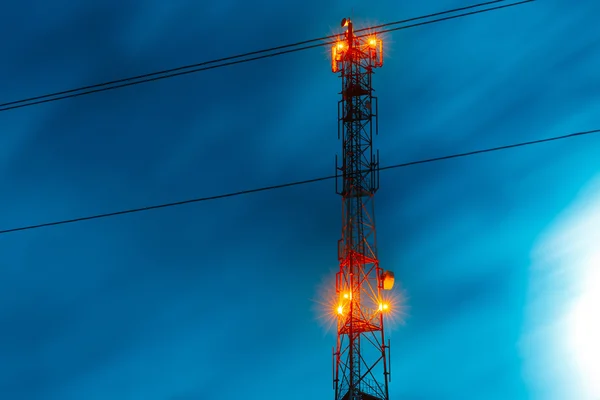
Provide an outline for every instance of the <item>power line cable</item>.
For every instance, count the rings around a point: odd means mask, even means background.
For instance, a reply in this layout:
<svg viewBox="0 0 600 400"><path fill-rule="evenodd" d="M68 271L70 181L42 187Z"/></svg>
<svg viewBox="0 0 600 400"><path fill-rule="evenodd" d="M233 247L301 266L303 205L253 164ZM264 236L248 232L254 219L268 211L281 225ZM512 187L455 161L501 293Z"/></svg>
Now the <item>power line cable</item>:
<svg viewBox="0 0 600 400"><path fill-rule="evenodd" d="M204 62L136 76L82 87L0 104L0 112L92 94L160 80L174 77L258 60L325 46L335 43L327 40L336 39L339 35L331 35L323 37L246 53ZM524 0L518 2L431 20L400 27L383 30L374 33L386 33L468 16L519 5L536 1L534 0ZM356 31L371 31L382 27L391 26L470 9L477 8L507 0L496 0L422 16L361 29ZM324 42L301 47L297 46L315 42Z"/></svg>
<svg viewBox="0 0 600 400"><path fill-rule="evenodd" d="M0 234L4 234L53 226L62 225L91 220L141 212L146 211L214 200L254 193L319 182L336 178L335 174L322 177L276 185L240 191L205 197L191 199L169 203L125 210L89 216L38 224L3 230L0 230ZM387 170L412 166L422 164L465 157L521 147L566 139L598 133L600 133L600 129L597 129L558 136L513 144L490 148L482 149L466 152L392 165L380 168L380 170Z"/></svg>
<svg viewBox="0 0 600 400"><path fill-rule="evenodd" d="M534 2L536 0L523 0L517 2L489 8L482 10L473 11L466 13L436 19L415 24L388 29L376 32L377 33L381 33L392 32L406 29L414 27L428 25L433 23L445 21L460 18L465 16L469 16L502 9Z"/></svg>
<svg viewBox="0 0 600 400"><path fill-rule="evenodd" d="M106 86L132 81L179 71L232 60L288 48L295 47L315 42L331 39L335 39L337 35L332 35L324 37L302 41L291 44L283 45L222 58L213 60L164 70L106 82L77 88L18 100L0 104L0 108L16 104L34 101L37 100L81 91ZM399 24L432 17L479 7L505 1L506 0L495 0L470 6L454 9L409 19L357 30L355 32L363 31L371 29L375 29L391 25Z"/></svg>

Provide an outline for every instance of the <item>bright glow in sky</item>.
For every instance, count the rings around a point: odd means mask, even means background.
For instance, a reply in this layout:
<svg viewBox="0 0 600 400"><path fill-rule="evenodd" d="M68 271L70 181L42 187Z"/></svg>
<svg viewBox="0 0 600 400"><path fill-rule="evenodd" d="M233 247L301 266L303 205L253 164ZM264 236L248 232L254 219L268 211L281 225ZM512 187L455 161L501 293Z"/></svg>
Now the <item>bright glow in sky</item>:
<svg viewBox="0 0 600 400"><path fill-rule="evenodd" d="M539 321L540 313L544 313L548 329L542 336L542 344L532 356L539 359L544 357L543 352L554 354L552 365L534 362L536 368L541 369L539 375L560 382L562 394L577 399L600 399L600 325L600 178L584 189L573 203L557 220L543 237L534 253L532 288L544 287L543 291L533 291L531 302L539 306L531 308L530 321Z"/></svg>
<svg viewBox="0 0 600 400"><path fill-rule="evenodd" d="M598 257L595 264L590 263L588 272L580 277L584 281L581 295L576 298L567 318L569 326L567 336L568 344L571 349L575 362L577 372L580 376L585 394L591 398L600 398L600 276Z"/></svg>

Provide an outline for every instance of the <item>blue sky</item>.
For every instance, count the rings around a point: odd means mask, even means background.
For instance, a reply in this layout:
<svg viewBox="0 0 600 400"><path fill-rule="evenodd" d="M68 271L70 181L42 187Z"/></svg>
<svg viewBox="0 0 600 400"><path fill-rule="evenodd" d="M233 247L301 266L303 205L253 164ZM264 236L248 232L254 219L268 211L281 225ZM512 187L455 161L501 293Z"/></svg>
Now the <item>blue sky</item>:
<svg viewBox="0 0 600 400"><path fill-rule="evenodd" d="M341 223L339 201L332 181L105 219L0 235L0 398L32 400L170 400L259 398L331 399L331 350L336 338L319 323L316 304L333 282ZM380 260L384 268L393 270L407 299L405 323L391 326L393 373L389 396L394 399L599 399L600 390L591 377L600 375L600 351L589 338L599 331L593 312L599 306L597 237L600 134L559 142L382 172L376 208ZM333 174L334 156L340 149L335 126L340 80L331 73L326 48L313 50L88 96L0 113L0 229L211 195ZM376 143L384 165L600 128L600 31L597 27L600 3L594 1L540 0L526 5L392 33L386 37L386 60L373 80L379 98L380 132ZM25 1L4 5L0 17L1 103L336 33L341 19L352 13L357 27L388 22L472 4L466 1L396 2L323 1L253 2L134 1L62 2Z"/></svg>

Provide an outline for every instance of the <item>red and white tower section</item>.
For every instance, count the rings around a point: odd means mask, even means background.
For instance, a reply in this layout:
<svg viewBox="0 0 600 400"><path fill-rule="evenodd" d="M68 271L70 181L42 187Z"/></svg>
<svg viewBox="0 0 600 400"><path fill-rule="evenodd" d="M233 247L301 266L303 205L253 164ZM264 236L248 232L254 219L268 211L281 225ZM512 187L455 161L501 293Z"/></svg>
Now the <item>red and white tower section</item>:
<svg viewBox="0 0 600 400"><path fill-rule="evenodd" d="M388 385L390 377L389 344L385 342L384 323L391 306L386 300L385 291L392 289L394 282L393 272L381 270L377 256L374 205L374 196L379 186L379 154L373 150L373 136L377 134L377 98L373 96L372 77L375 68L381 67L383 63L383 44L381 39L374 34L355 35L352 21L343 18L342 23L345 32L332 47L332 71L340 74L342 81L342 98L338 104L338 136L342 142L342 160L336 160L336 192L342 196L342 234L338 244L339 271L336 276L337 345L333 352L335 400L389 400Z"/></svg>

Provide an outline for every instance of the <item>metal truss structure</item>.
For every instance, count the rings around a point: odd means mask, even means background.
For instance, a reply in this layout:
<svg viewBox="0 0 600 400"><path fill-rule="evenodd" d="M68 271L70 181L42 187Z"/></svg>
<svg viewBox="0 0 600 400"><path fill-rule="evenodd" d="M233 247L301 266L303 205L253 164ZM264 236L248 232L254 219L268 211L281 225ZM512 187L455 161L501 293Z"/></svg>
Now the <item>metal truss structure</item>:
<svg viewBox="0 0 600 400"><path fill-rule="evenodd" d="M374 208L374 195L379 187L379 153L373 151L373 136L377 134L377 98L373 95L372 80L373 70L383 64L382 40L375 35L354 35L352 20L342 19L342 27L347 29L331 49L332 71L340 74L342 81L342 98L338 104L338 136L342 141L342 160L336 159L336 192L342 196L342 236L338 243L339 271L336 276L337 345L333 352L335 400L389 400L388 388L389 376L389 342L385 345L384 320L390 306L383 296L383 291L393 287L393 274L380 268L377 256Z"/></svg>

